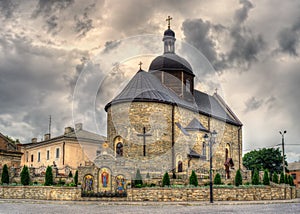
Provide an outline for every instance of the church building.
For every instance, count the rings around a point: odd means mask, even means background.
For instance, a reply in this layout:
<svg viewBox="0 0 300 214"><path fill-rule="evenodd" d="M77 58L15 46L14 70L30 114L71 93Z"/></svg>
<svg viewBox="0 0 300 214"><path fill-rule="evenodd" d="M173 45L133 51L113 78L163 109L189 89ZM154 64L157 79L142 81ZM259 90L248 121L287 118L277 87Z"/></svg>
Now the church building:
<svg viewBox="0 0 300 214"><path fill-rule="evenodd" d="M135 172L139 169L143 178L161 178L165 172L174 173L177 177L188 178L193 169L199 177L209 174L209 145L212 144L212 153L213 171L230 178L230 171L236 170L242 167L242 123L217 92L210 95L195 89L195 75L191 66L188 61L176 54L175 44L176 40L175 33L170 27L170 17L169 24L163 35L163 40L164 51L162 55L156 57L151 63L148 70L143 70L140 62L140 68L121 92L104 107L107 114L107 141L103 144L98 156L94 161L96 165L94 169L83 167L80 174L84 179L93 179L93 188L94 192L113 191L123 184L119 181L129 181L135 177ZM212 131L218 134L213 140ZM207 141L204 137L205 134L211 139Z"/></svg>

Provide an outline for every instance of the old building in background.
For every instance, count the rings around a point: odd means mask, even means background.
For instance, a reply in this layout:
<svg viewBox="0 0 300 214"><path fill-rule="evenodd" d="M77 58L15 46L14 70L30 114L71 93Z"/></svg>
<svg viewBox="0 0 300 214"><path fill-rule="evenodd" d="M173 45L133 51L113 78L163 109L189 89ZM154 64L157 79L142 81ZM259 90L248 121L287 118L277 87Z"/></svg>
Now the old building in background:
<svg viewBox="0 0 300 214"><path fill-rule="evenodd" d="M17 141L15 141L6 136L0 133L0 167L1 169L4 165L5 164L9 167L18 167L20 166L22 153L20 148L20 144L17 139Z"/></svg>
<svg viewBox="0 0 300 214"><path fill-rule="evenodd" d="M21 164L29 167L34 175L44 175L47 166L52 166L52 168L56 170L56 173L63 176L67 176L70 171L74 172L79 166L83 165L87 165L90 163L90 159L87 157L96 157L97 148L106 140L106 138L97 134L87 131L83 129L83 125L80 123L75 125L75 128L70 127L66 127L63 135L52 137L48 134L44 134L44 139L41 141L37 141L37 138L32 138L32 143L22 144L22 150L23 154ZM82 146L91 149L83 150ZM89 150L92 154L86 154Z"/></svg>
<svg viewBox="0 0 300 214"><path fill-rule="evenodd" d="M298 189L300 186L300 161L296 162L288 163L288 167L287 167L289 171L288 174L292 175L294 182L295 185Z"/></svg>

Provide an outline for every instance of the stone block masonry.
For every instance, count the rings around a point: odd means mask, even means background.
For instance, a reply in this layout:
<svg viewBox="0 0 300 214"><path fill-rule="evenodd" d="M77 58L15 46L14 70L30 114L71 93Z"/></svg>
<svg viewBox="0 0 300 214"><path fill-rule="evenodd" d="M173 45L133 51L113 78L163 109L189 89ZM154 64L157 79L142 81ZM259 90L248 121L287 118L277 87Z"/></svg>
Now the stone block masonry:
<svg viewBox="0 0 300 214"><path fill-rule="evenodd" d="M36 186L0 186L0 198L7 199L29 199L50 200L80 200L81 198L81 189L76 187L68 187Z"/></svg>
<svg viewBox="0 0 300 214"><path fill-rule="evenodd" d="M191 201L209 201L209 188L205 187L191 188L150 188L128 189L127 193L127 197L122 198L122 197L95 198L81 197L81 189L78 187L57 187L35 186L0 186L0 198L7 199L22 199L55 200L78 200L109 201L138 201L167 202L176 201L180 202ZM268 186L266 187L224 187L222 188L214 187L214 201L247 201L270 200L283 200L296 198L296 189L293 187L283 187L285 186L273 187Z"/></svg>

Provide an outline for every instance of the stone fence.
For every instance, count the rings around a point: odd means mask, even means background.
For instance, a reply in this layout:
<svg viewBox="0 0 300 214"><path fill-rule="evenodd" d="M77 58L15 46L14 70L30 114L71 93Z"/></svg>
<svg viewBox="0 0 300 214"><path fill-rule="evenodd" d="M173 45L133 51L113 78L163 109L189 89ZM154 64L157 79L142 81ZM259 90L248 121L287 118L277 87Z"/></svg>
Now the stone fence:
<svg viewBox="0 0 300 214"><path fill-rule="evenodd" d="M277 200L292 199L296 198L296 188L287 186L277 187L273 187L267 186L265 187L242 187L222 188L214 187L213 192L215 201L237 201L272 200ZM127 197L128 201L209 201L209 188L199 187L201 188L153 188L133 189L129 189L127 193Z"/></svg>
<svg viewBox="0 0 300 214"><path fill-rule="evenodd" d="M81 198L81 189L76 187L65 187L45 186L0 186L0 198L7 199L29 199L50 200L80 200Z"/></svg>
<svg viewBox="0 0 300 214"><path fill-rule="evenodd" d="M9 199L29 199L52 200L86 200L109 201L209 201L209 188L205 187L191 188L133 188L127 190L127 197L90 198L86 197L81 197L81 189L78 187L64 187L30 186L0 186L0 198ZM296 190L294 187L284 186L273 187L267 186L263 187L254 187L250 186L248 187L242 186L244 187L214 187L213 192L215 201L238 201L245 200L243 201L266 200L277 200L292 199L296 198Z"/></svg>

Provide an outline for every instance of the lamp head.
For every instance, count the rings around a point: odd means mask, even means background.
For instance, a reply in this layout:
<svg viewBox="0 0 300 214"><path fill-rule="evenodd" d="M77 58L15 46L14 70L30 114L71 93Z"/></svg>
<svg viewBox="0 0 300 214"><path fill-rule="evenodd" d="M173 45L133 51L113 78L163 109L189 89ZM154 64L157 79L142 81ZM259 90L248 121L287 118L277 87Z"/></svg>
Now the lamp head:
<svg viewBox="0 0 300 214"><path fill-rule="evenodd" d="M217 137L217 133L214 129L212 133L211 132L212 138L216 139L215 138Z"/></svg>

